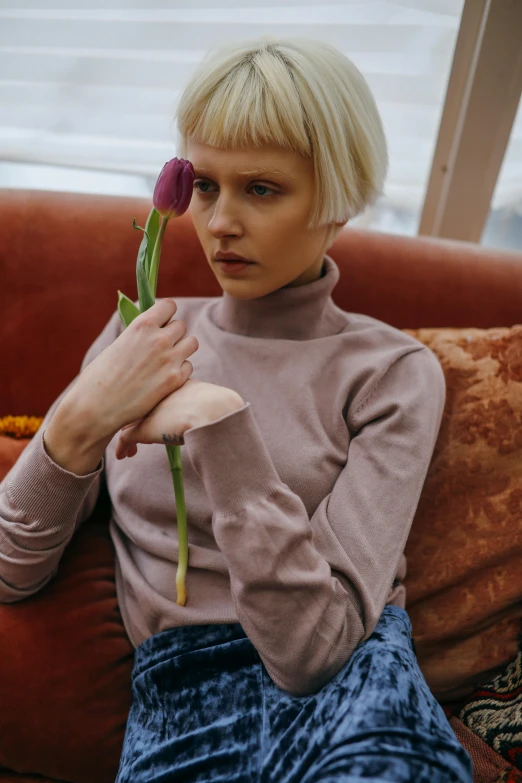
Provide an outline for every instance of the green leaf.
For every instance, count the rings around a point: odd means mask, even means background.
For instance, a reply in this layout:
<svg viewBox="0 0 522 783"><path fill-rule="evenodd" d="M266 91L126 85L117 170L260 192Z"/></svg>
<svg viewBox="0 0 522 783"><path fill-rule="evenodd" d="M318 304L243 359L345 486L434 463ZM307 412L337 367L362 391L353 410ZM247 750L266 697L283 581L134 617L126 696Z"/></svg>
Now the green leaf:
<svg viewBox="0 0 522 783"><path fill-rule="evenodd" d="M148 238L147 230L136 224L136 220L134 217L133 222L133 227L137 230L141 230L144 234L139 248L138 255L139 260L141 254L145 253L145 257L147 256Z"/></svg>
<svg viewBox="0 0 522 783"><path fill-rule="evenodd" d="M136 306L133 301L128 298L128 297L118 290L118 311L122 322L125 328L140 314L140 310Z"/></svg>
<svg viewBox="0 0 522 783"><path fill-rule="evenodd" d="M150 275L151 261L159 229L160 221L160 214L153 206L148 217L145 229L148 235L148 240L146 266L147 277L150 279Z"/></svg>
<svg viewBox="0 0 522 783"><path fill-rule="evenodd" d="M147 255L148 235L146 230L136 225L135 219L133 219L133 227L142 230L144 234L138 253L136 272L137 280L137 287L141 313L153 306L155 302L150 286L145 266Z"/></svg>

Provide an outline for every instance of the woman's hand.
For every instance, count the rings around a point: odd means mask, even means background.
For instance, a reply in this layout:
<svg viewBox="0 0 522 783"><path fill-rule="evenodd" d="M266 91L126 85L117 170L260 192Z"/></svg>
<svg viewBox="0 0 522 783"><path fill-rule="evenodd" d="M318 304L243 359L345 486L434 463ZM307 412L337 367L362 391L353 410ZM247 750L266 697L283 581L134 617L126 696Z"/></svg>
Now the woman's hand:
<svg viewBox="0 0 522 783"><path fill-rule="evenodd" d="M116 459L135 456L138 443L150 444L155 443L167 445L184 445L184 432L193 427L210 423L244 406L244 402L240 395L228 388L190 378L181 387L163 399L141 420L125 426L120 434L116 449Z"/></svg>
<svg viewBox="0 0 522 783"><path fill-rule="evenodd" d="M178 306L172 299L163 299L141 314L127 327L115 341L106 348L84 369L73 388L61 403L74 413L76 418L83 422L95 441L111 438L125 425L142 419L162 400L186 383L193 371L193 364L187 359L198 350L199 344L195 336L187 335L187 326L182 320L173 318Z"/></svg>

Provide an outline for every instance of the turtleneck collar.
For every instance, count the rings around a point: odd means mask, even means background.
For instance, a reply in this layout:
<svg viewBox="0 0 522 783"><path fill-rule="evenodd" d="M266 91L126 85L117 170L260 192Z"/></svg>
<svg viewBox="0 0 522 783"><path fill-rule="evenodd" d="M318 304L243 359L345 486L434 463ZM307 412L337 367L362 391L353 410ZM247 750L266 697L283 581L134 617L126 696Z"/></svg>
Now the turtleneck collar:
<svg viewBox="0 0 522 783"><path fill-rule="evenodd" d="M324 255L323 276L312 282L296 287L281 288L261 297L247 300L235 298L224 291L209 311L210 320L219 328L225 331L249 337L276 339L305 340L322 337L338 333L346 324L346 314L336 306L330 296L340 277L339 267L330 256Z"/></svg>

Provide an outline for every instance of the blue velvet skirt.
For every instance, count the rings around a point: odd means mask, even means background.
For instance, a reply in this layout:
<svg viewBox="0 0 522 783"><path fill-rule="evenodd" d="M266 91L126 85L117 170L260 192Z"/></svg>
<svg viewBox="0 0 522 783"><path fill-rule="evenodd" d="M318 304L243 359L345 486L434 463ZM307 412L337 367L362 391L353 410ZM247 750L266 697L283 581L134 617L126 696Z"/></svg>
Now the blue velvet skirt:
<svg viewBox="0 0 522 783"><path fill-rule="evenodd" d="M270 678L256 650L239 623L191 626L169 629L147 639L136 649L132 680L132 701L116 783L330 783L350 783L386 781L397 783L473 783L472 759L457 739L443 711L430 690L418 666L409 616L403 608L387 604L371 636L357 647L347 663L333 679L314 695L294 696L280 689Z"/></svg>

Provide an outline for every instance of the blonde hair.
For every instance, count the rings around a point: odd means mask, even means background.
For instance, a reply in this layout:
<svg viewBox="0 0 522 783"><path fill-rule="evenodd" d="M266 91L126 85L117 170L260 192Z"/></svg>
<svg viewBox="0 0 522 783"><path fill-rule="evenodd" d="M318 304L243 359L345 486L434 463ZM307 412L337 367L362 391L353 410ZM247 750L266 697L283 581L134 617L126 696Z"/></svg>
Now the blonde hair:
<svg viewBox="0 0 522 783"><path fill-rule="evenodd" d="M178 157L186 157L187 138L192 137L201 143L220 148L238 148L249 145L276 144L313 159L316 185L315 198L308 225L310 230L330 223L327 248L346 222L360 213L381 195L388 165L388 159L385 136L376 103L365 79L350 59L332 46L319 40L299 38L285 39L263 36L210 50L196 69L181 96L176 111Z"/></svg>

